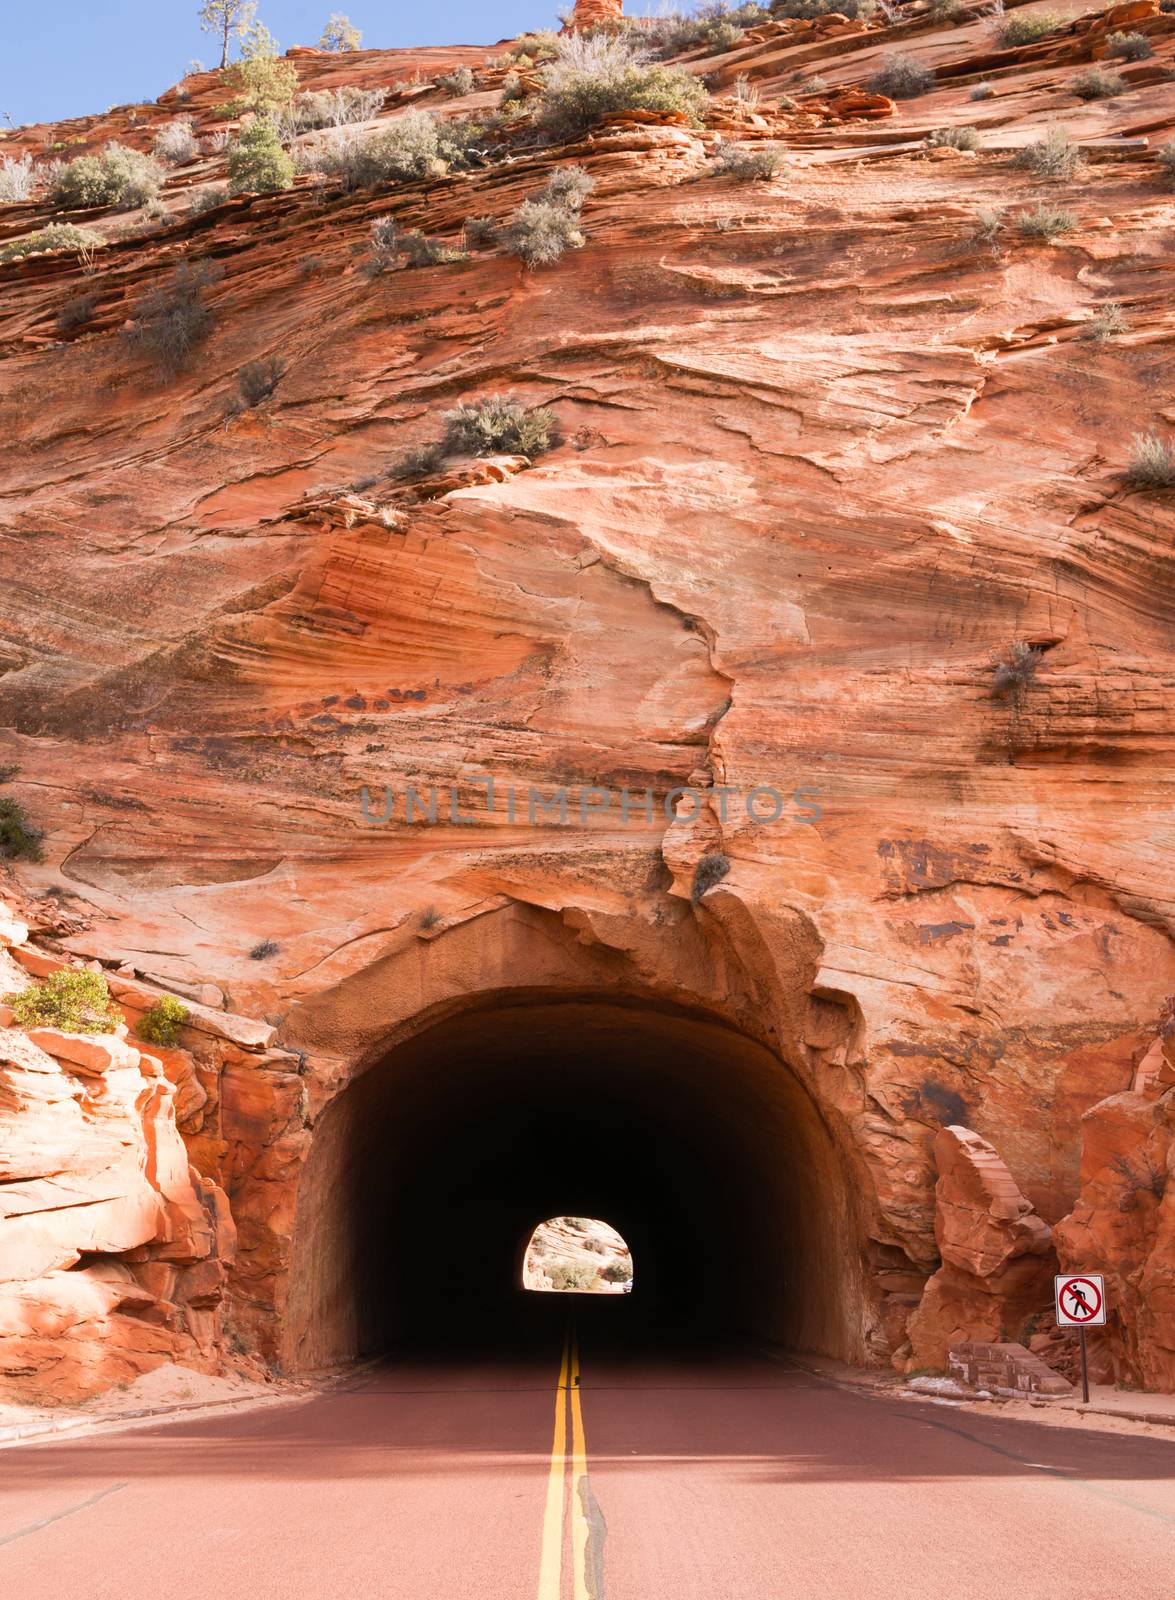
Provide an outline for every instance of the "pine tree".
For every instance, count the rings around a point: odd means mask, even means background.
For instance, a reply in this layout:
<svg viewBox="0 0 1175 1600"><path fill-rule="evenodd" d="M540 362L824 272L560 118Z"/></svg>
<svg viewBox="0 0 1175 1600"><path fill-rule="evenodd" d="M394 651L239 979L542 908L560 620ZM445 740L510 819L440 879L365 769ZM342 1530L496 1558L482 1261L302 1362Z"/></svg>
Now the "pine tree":
<svg viewBox="0 0 1175 1600"><path fill-rule="evenodd" d="M259 116L243 127L230 149L228 157L229 189L232 194L245 192L268 193L291 188L294 177L293 160L284 149L273 125L266 117Z"/></svg>
<svg viewBox="0 0 1175 1600"><path fill-rule="evenodd" d="M222 45L221 69L227 68L233 35L242 39L253 25L257 8L257 0L204 0L199 13L201 30L218 36Z"/></svg>
<svg viewBox="0 0 1175 1600"><path fill-rule="evenodd" d="M338 52L347 52L359 49L362 41L362 32L352 25L346 14L332 13L319 42L319 48L327 51Z"/></svg>

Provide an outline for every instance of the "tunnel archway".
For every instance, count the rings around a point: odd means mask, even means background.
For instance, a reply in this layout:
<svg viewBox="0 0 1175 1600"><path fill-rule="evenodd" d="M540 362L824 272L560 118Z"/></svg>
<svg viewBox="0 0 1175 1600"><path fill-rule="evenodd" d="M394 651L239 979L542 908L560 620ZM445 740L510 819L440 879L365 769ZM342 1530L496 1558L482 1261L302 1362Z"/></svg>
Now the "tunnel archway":
<svg viewBox="0 0 1175 1600"><path fill-rule="evenodd" d="M778 1055L704 1011L598 994L499 995L491 1004L470 1005L404 1039L342 1090L319 1118L300 1187L285 1324L284 1366L303 1371L421 1339L432 1340L457 1324L508 1331L523 1296L515 1261L537 1223L565 1209L611 1220L641 1264L641 1312L665 1328L715 1336L747 1334L851 1359L861 1357L862 1236L850 1172L811 1096Z"/></svg>

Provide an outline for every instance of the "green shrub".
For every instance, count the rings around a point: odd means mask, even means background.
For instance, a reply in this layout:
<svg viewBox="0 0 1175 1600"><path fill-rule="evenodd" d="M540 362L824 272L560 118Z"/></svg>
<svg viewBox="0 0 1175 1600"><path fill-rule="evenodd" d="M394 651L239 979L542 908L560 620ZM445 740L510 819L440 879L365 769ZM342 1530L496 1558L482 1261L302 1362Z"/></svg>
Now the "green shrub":
<svg viewBox="0 0 1175 1600"><path fill-rule="evenodd" d="M977 149L980 144L980 138L977 130L971 126L960 126L935 130L928 138L928 145L937 148L949 148L968 151Z"/></svg>
<svg viewBox="0 0 1175 1600"><path fill-rule="evenodd" d="M51 224L36 232L0 245L0 262L12 261L37 252L51 250L64 250L79 253L88 253L101 241L95 235L70 224Z"/></svg>
<svg viewBox="0 0 1175 1600"><path fill-rule="evenodd" d="M606 1280L615 1283L622 1283L631 1281L633 1277L633 1267L630 1259L624 1258L619 1258L606 1265L602 1270L601 1276Z"/></svg>
<svg viewBox="0 0 1175 1600"><path fill-rule="evenodd" d="M565 1225L575 1231L586 1232L591 1224L591 1219L577 1216L565 1216L561 1219Z"/></svg>
<svg viewBox="0 0 1175 1600"><path fill-rule="evenodd" d="M170 162L175 165L185 165L197 160L200 154L200 147L193 131L192 118L181 117L163 127L156 135L153 146L153 153L157 159Z"/></svg>
<svg viewBox="0 0 1175 1600"><path fill-rule="evenodd" d="M22 859L37 862L43 858L42 842L43 834L29 823L23 808L11 797L0 797L0 858L11 860Z"/></svg>
<svg viewBox="0 0 1175 1600"><path fill-rule="evenodd" d="M215 185L198 191L193 195L189 208L189 215L198 216L227 202L230 197L227 186L221 185Z"/></svg>
<svg viewBox="0 0 1175 1600"><path fill-rule="evenodd" d="M560 41L557 59L542 69L543 85L535 113L538 125L554 139L569 139L584 133L607 114L635 110L681 114L691 125L701 126L708 95L698 79L680 69L641 61L624 39L605 35L589 38L577 33Z"/></svg>
<svg viewBox="0 0 1175 1600"><path fill-rule="evenodd" d="M414 109L384 129L363 136L346 129L336 129L313 148L298 154L302 167L338 182L346 189L375 188L385 184L442 176L451 168L460 168L471 163L481 129L465 121L443 124L426 112Z"/></svg>
<svg viewBox="0 0 1175 1600"><path fill-rule="evenodd" d="M532 458L543 454L557 443L557 423L554 414L545 407L529 408L511 395L491 395L476 403L463 403L443 416L445 427L443 446L446 453L480 456L500 454L519 454Z"/></svg>
<svg viewBox="0 0 1175 1600"><path fill-rule="evenodd" d="M262 115L273 114L289 106L298 88L298 74L294 63L263 53L234 63L221 74L226 87L235 92L234 97L222 110L230 116L240 116L249 111Z"/></svg>
<svg viewBox="0 0 1175 1600"><path fill-rule="evenodd" d="M151 156L111 141L101 155L79 157L72 161L54 164L49 173L49 199L54 206L64 209L85 209L103 206L115 206L125 209L139 206L156 196L164 175L159 165Z"/></svg>
<svg viewBox="0 0 1175 1600"><path fill-rule="evenodd" d="M507 250L521 259L530 267L553 264L569 249L581 248L587 242L580 228L578 211L557 203L535 199L525 201L518 207L502 230L501 236Z"/></svg>
<svg viewBox="0 0 1175 1600"><path fill-rule="evenodd" d="M880 69L869 81L869 86L874 92L885 95L892 99L906 99L916 97L926 93L934 87L936 80L934 71L911 56L892 53L884 57Z"/></svg>
<svg viewBox="0 0 1175 1600"><path fill-rule="evenodd" d="M1073 231L1077 226L1077 220L1073 213L1063 208L1043 203L1030 210L1020 213L1016 219L1018 230L1024 237L1049 241Z"/></svg>
<svg viewBox="0 0 1175 1600"><path fill-rule="evenodd" d="M249 193L269 193L290 189L294 180L294 163L282 146L276 130L268 118L257 117L241 129L228 154L229 194Z"/></svg>
<svg viewBox="0 0 1175 1600"><path fill-rule="evenodd" d="M531 198L538 201L559 204L577 211L595 187L595 181L582 166L573 164L555 168L545 183Z"/></svg>
<svg viewBox="0 0 1175 1600"><path fill-rule="evenodd" d="M1006 48L1013 48L1035 42L1066 24L1070 19L1056 12L1038 12L1025 15L1020 14L1001 19L998 30L998 42Z"/></svg>
<svg viewBox="0 0 1175 1600"><path fill-rule="evenodd" d="M1053 180L1064 180L1076 176L1083 167L1083 159L1079 150L1071 144L1067 130L1058 126L1050 129L1045 138L1028 144L1015 158L1015 165L1030 171L1037 176Z"/></svg>
<svg viewBox="0 0 1175 1600"><path fill-rule="evenodd" d="M1132 445L1129 467L1123 477L1127 486L1136 489L1167 489L1175 487L1175 446L1153 431L1135 438Z"/></svg>
<svg viewBox="0 0 1175 1600"><path fill-rule="evenodd" d="M1138 61L1150 58L1154 52L1149 40L1145 35L1137 32L1128 33L1114 32L1106 40L1106 52L1108 57L1130 61Z"/></svg>
<svg viewBox="0 0 1175 1600"><path fill-rule="evenodd" d="M494 244L498 234L498 225L494 218L487 216L475 216L466 219L464 226L464 241L470 248L479 248Z"/></svg>
<svg viewBox="0 0 1175 1600"><path fill-rule="evenodd" d="M155 1002L139 1020L135 1029L136 1035L143 1040L166 1047L172 1047L177 1043L182 1029L187 1022L190 1014L187 1008L173 996L165 995Z"/></svg>
<svg viewBox="0 0 1175 1600"><path fill-rule="evenodd" d="M577 1262L554 1262L545 1270L554 1288L560 1292L589 1290L598 1281L598 1269L589 1263Z"/></svg>
<svg viewBox="0 0 1175 1600"><path fill-rule="evenodd" d="M319 48L328 52L345 53L356 51L360 48L362 40L362 32L353 25L345 14L335 12L331 14L319 42Z"/></svg>
<svg viewBox="0 0 1175 1600"><path fill-rule="evenodd" d="M427 236L418 230L408 230L400 238L400 248L406 256L409 267L421 267L455 262L467 259L464 252L441 241Z"/></svg>
<svg viewBox="0 0 1175 1600"><path fill-rule="evenodd" d="M71 1033L102 1034L113 1032L124 1019L110 995L106 979L101 973L76 969L63 969L18 994L6 996L6 1003L11 1006L19 1025L27 1029L44 1026Z"/></svg>
<svg viewBox="0 0 1175 1600"><path fill-rule="evenodd" d="M173 377L187 365L196 347L208 337L213 325L213 315L204 302L204 290L221 275L221 269L205 264L193 265L182 263L168 284L152 288L137 304L132 324L126 336L131 343L145 352L164 376Z"/></svg>
<svg viewBox="0 0 1175 1600"><path fill-rule="evenodd" d="M529 65L553 59L557 56L560 44L560 36L550 30L538 30L522 37L515 45L509 57Z"/></svg>
<svg viewBox="0 0 1175 1600"><path fill-rule="evenodd" d="M731 177L740 182L766 181L775 176L780 169L781 163L779 151L772 146L753 146L741 145L720 140L714 150L714 170L718 175Z"/></svg>
<svg viewBox="0 0 1175 1600"><path fill-rule="evenodd" d="M445 89L455 96L464 96L470 94L475 86L475 77L471 68L467 65L462 65L450 73L438 76L435 81L437 87Z"/></svg>
<svg viewBox="0 0 1175 1600"><path fill-rule="evenodd" d="M1118 73L1095 66L1078 75L1072 80L1071 87L1074 94L1079 98L1086 101L1106 99L1116 96L1126 91L1129 87L1125 79Z"/></svg>
<svg viewBox="0 0 1175 1600"><path fill-rule="evenodd" d="M729 859L723 853L709 853L701 857L695 869L691 890L691 901L696 905L707 891L728 875L731 865Z"/></svg>

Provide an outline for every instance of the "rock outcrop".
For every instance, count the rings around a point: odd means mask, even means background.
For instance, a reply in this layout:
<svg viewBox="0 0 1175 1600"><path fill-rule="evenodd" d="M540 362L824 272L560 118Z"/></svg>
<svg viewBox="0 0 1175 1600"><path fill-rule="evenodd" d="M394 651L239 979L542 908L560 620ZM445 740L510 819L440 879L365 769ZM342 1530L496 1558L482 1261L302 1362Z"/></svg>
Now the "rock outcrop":
<svg viewBox="0 0 1175 1600"><path fill-rule="evenodd" d="M943 1264L930 1279L907 1328L910 1347L907 1365L945 1367L951 1346L970 1340L993 1345L1020 1341L1025 1322L1049 1303L1056 1264L1050 1229L1035 1212L990 1144L966 1128L950 1126L938 1133L933 1146L937 1170L935 1232Z"/></svg>
<svg viewBox="0 0 1175 1600"><path fill-rule="evenodd" d="M60 1393L160 1357L280 1359L304 1164L346 1086L427 1021L508 991L599 993L702 1013L769 1051L835 1149L846 1237L844 1353L937 1366L952 1335L996 1343L1047 1306L1048 1228L1064 1262L1112 1272L1115 1360L1130 1382L1172 1384L1170 1089L1150 1046L1163 999L1175 989L1175 858L1169 848L1174 504L1127 473L1135 436L1175 427L1168 348L1175 312L1161 282L1175 210L1158 149L1171 139L1175 16L1146 0L1126 8L1155 51L1111 100L1081 101L1072 88L1124 8L1077 20L1027 48L998 48L978 14L772 20L684 67L715 87L702 128L671 112L619 113L566 144L543 143L525 101L463 169L345 193L302 173L288 192L226 196L224 85L203 72L149 104L0 134L0 157L94 151L116 138L143 150L180 113L204 142L197 160L170 171L155 211L77 213L94 247L0 259L0 428L19 443L0 465L0 747L5 793L45 838L9 887L30 976L66 961L99 964L130 1024L161 991L185 997L194 1021L176 1051L87 1056L85 1042L7 1043L4 1200L12 1253L4 1339L77 1326L83 1355L58 1382L47 1342L9 1356L10 1377ZM303 89L385 89L377 132L412 110L488 119L509 76L541 82L502 49L452 48L292 55ZM557 416L555 447L406 476L396 464L437 441L454 404L506 391ZM166 383L122 334L144 299L204 262L209 335ZM532 270L504 246L501 223L567 164L590 172L580 249ZM441 239L453 259L367 275L372 222L383 217ZM1061 122L1085 165L1079 184L1026 171L1023 146ZM894 101L871 83L894 44L936 74L925 95ZM0 209L0 250L57 220L43 187ZM774 148L785 169L754 183L715 169L718 141ZM273 358L281 374L268 398L242 406L241 369ZM975 126L978 150L929 145L938 130ZM1028 215L1043 203L1069 214L1050 242ZM436 81L464 65L476 74L467 96ZM468 219L490 218L492 240L470 243Z"/></svg>

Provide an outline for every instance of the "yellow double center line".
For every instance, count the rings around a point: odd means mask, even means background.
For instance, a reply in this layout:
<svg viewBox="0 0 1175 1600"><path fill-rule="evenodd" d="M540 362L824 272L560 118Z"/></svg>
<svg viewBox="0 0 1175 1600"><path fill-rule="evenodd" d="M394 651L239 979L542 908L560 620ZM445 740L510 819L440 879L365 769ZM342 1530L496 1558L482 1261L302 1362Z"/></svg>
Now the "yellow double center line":
<svg viewBox="0 0 1175 1600"><path fill-rule="evenodd" d="M588 1569L592 1532L587 1513L587 1471L586 1442L581 1405L578 1342L569 1324L565 1337L555 1402L554 1433L543 1526L538 1600L563 1600L563 1570L569 1475L572 1569L572 1593L575 1600L598 1600L597 1586ZM568 1447L568 1417L570 1417L570 1451Z"/></svg>

